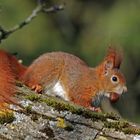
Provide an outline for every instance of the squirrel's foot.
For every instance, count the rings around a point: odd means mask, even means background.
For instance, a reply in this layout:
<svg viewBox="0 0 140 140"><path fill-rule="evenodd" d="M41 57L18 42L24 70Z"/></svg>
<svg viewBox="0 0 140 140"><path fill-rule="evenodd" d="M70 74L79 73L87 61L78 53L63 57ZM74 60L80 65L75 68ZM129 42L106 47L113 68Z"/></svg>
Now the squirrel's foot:
<svg viewBox="0 0 140 140"><path fill-rule="evenodd" d="M99 107L89 107L89 109L95 112L102 112L101 108Z"/></svg>
<svg viewBox="0 0 140 140"><path fill-rule="evenodd" d="M30 88L33 90L38 93L42 93L43 90L41 85L37 84L35 85L34 85Z"/></svg>

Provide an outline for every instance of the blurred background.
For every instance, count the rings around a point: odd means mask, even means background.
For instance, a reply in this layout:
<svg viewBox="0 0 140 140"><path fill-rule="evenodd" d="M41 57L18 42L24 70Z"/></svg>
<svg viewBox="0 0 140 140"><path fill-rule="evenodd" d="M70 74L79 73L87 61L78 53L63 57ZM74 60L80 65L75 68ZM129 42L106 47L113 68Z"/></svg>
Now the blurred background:
<svg viewBox="0 0 140 140"><path fill-rule="evenodd" d="M72 0L68 1L64 0L48 0L48 7L54 4L62 4L64 1L66 4L65 9L56 13L48 13L50 14L43 13L39 14L31 23L24 28L14 33L1 43L0 46L1 49L5 49L13 53L18 52L18 57L23 59L24 64L29 65L32 61L34 59L44 52L57 51L63 51L71 53L76 55L87 62L91 66L95 66L102 60L104 56L108 46L110 43L116 46L121 46L124 52L124 60L121 68L127 79L128 93L124 95L118 102L113 105L120 113L123 117L136 122L140 122L140 54L140 0L82 0ZM25 18L31 14L32 10L36 7L37 1L35 0L0 0L0 25L6 29L10 28L24 20Z"/></svg>

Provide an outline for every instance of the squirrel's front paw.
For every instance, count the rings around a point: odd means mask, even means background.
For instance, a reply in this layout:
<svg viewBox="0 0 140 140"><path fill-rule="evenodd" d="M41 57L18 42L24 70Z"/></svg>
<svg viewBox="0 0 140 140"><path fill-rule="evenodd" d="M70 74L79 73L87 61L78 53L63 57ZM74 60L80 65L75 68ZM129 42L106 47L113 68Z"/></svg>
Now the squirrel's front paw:
<svg viewBox="0 0 140 140"><path fill-rule="evenodd" d="M99 107L94 107L90 106L89 109L95 112L102 112L101 108Z"/></svg>
<svg viewBox="0 0 140 140"><path fill-rule="evenodd" d="M34 85L30 88L33 90L38 93L42 93L43 90L41 85L37 84L35 85Z"/></svg>

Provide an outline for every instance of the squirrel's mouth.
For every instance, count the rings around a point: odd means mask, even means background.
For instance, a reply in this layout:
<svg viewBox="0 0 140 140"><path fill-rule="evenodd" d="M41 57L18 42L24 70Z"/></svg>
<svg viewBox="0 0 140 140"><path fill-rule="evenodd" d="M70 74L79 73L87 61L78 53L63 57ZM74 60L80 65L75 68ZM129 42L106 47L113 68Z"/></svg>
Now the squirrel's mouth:
<svg viewBox="0 0 140 140"><path fill-rule="evenodd" d="M110 99L111 102L115 102L118 101L121 95L117 93L113 92L109 92L111 93L106 93L105 96Z"/></svg>
<svg viewBox="0 0 140 140"><path fill-rule="evenodd" d="M110 94L110 98L109 98L111 102L115 102L118 101L121 95L117 93L113 92L111 93Z"/></svg>
<svg viewBox="0 0 140 140"><path fill-rule="evenodd" d="M127 87L125 86L121 87L118 87L114 90L116 91L106 93L105 96L110 99L111 102L115 102L119 100L120 97L123 93L127 92Z"/></svg>

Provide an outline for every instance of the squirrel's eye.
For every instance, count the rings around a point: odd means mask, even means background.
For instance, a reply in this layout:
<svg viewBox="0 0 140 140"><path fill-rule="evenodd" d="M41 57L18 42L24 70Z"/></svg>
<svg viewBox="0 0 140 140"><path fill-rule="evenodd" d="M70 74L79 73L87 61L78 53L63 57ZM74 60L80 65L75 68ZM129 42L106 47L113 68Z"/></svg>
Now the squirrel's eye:
<svg viewBox="0 0 140 140"><path fill-rule="evenodd" d="M118 82L118 77L116 76L112 76L111 80L116 83Z"/></svg>

